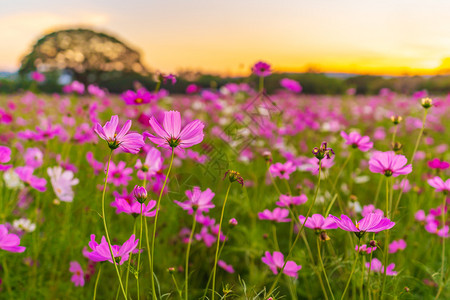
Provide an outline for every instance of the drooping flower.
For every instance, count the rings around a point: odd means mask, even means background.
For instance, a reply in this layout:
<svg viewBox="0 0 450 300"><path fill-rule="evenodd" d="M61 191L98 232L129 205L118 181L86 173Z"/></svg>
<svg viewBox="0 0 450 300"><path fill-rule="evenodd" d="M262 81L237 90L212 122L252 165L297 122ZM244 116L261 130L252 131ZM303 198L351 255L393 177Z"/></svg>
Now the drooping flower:
<svg viewBox="0 0 450 300"><path fill-rule="evenodd" d="M140 148L144 147L144 140L142 135L138 133L128 133L131 127L131 120L127 121L118 133L116 133L118 126L119 119L117 115L113 115L108 123L107 121L104 127L97 123L94 130L99 136L107 142L109 147L113 150L119 148L123 151L129 153L135 154L139 152Z"/></svg>
<svg viewBox="0 0 450 300"><path fill-rule="evenodd" d="M216 206L212 203L212 199L215 194L208 188L202 192L199 186L195 186L192 191L188 190L185 193L188 198L188 200L184 202L180 202L176 200L173 201L183 209L183 210L187 210L190 215L195 211L199 214L203 212L207 212Z"/></svg>
<svg viewBox="0 0 450 300"><path fill-rule="evenodd" d="M329 217L333 218L336 223L338 227L346 231L354 232L358 236L362 236L366 232L372 232L377 233L384 230L390 229L396 224L387 218L384 218L382 214L374 213L370 213L365 217L355 224L349 217L345 215L341 215L341 220L337 217L330 215Z"/></svg>
<svg viewBox="0 0 450 300"><path fill-rule="evenodd" d="M256 75L260 77L266 77L270 75L271 75L272 71L271 69L271 65L265 62L261 61L258 62L253 65L252 70L252 72Z"/></svg>
<svg viewBox="0 0 450 300"><path fill-rule="evenodd" d="M431 179L428 179L428 184L436 189L436 192L442 192L446 193L450 192L450 178L448 179L444 182L444 180L437 176Z"/></svg>
<svg viewBox="0 0 450 300"><path fill-rule="evenodd" d="M354 148L358 148L359 150L363 152L367 152L368 150L372 149L373 145L373 142L371 142L369 136L362 136L357 132L352 132L349 134L347 134L343 131L340 132L341 136L345 139L345 143L346 145L350 145Z"/></svg>
<svg viewBox="0 0 450 300"><path fill-rule="evenodd" d="M266 209L262 212L258 212L258 218L261 220L268 220L280 223L283 222L289 222L292 220L286 217L290 214L288 209L284 209L277 207L271 212L270 210Z"/></svg>
<svg viewBox="0 0 450 300"><path fill-rule="evenodd" d="M287 161L287 162L283 164L279 162L271 165L269 168L269 170L274 177L278 177L281 179L285 179L289 180L290 176L290 174L294 172L297 168L293 165L292 161Z"/></svg>
<svg viewBox="0 0 450 300"><path fill-rule="evenodd" d="M389 177L391 176L396 177L400 175L404 175L408 174L412 172L412 164L407 165L407 158L403 155L397 155L392 151L388 151L386 152L375 152L369 161L369 168L371 172L375 173L379 173Z"/></svg>
<svg viewBox="0 0 450 300"><path fill-rule="evenodd" d="M266 251L264 257L262 257L262 261L267 265L268 265L271 270L274 274L278 274L279 270L283 269L284 261L284 257L282 253L277 251L273 252L273 256L269 251ZM283 273L291 277L297 278L298 276L298 272L302 267L301 265L297 265L294 261L287 261L285 267L283 271Z"/></svg>
<svg viewBox="0 0 450 300"><path fill-rule="evenodd" d="M65 202L72 202L74 197L74 193L72 187L73 186L78 184L79 180L76 178L74 178L74 173L69 170L64 170L59 166L54 166L56 167L46 169L50 179L51 183L54 191L59 200Z"/></svg>
<svg viewBox="0 0 450 300"><path fill-rule="evenodd" d="M15 172L19 177L22 181L28 184L35 189L42 192L46 191L46 187L47 181L43 178L39 178L33 175L33 173L34 169L31 167L26 166L22 167L18 167L14 169Z"/></svg>
<svg viewBox="0 0 450 300"><path fill-rule="evenodd" d="M307 196L304 194L303 194L299 196L293 196L281 194L279 197L279 201L276 202L276 205L283 207L295 206L303 204L307 202Z"/></svg>
<svg viewBox="0 0 450 300"><path fill-rule="evenodd" d="M91 240L88 245L93 251L87 253L89 259L97 262L104 261L108 261L112 263L118 263L112 261L111 257L111 253L107 242L105 236L102 237L100 245L95 240L95 236L93 233L91 236ZM114 258L120 258L119 264L121 265L128 260L130 253L134 253L136 248L138 244L139 239L135 239L134 233L122 246L116 245L111 245L112 250Z"/></svg>
<svg viewBox="0 0 450 300"><path fill-rule="evenodd" d="M168 149L182 149L190 147L199 143L203 140L204 135L203 132L204 124L199 120L195 120L189 123L181 130L181 117L179 111L170 111L164 112L163 129L156 119L152 116L149 121L150 124L157 136L151 134L146 132L144 133L144 137L148 137L151 141L161 147Z"/></svg>
<svg viewBox="0 0 450 300"><path fill-rule="evenodd" d="M315 230L321 230L336 229L338 226L334 220L331 216L324 218L322 215L318 214L313 214L312 216L307 218L306 223L305 222L305 217L301 215L298 217L300 222L300 224L305 224L304 226Z"/></svg>
<svg viewBox="0 0 450 300"><path fill-rule="evenodd" d="M161 156L161 152L157 149L152 147L147 153L144 163L142 163L140 159L137 160L135 165L135 169L137 169L137 177L142 180L145 178L149 179L150 177L154 175L161 170L163 161Z"/></svg>
<svg viewBox="0 0 450 300"><path fill-rule="evenodd" d="M84 277L84 272L82 268L78 262L76 261L71 261L70 264L69 271L73 274L71 278L71 280L74 284L76 286L84 286L85 282Z"/></svg>
<svg viewBox="0 0 450 300"><path fill-rule="evenodd" d="M22 246L19 246L20 242L20 238L15 234L11 234L9 233L7 228L4 224L0 224L0 249L11 252L20 252L18 253L24 252L26 248Z"/></svg>
<svg viewBox="0 0 450 300"><path fill-rule="evenodd" d="M233 266L231 265L226 264L226 262L222 260L218 260L217 265L223 269L227 272L229 273L233 273L235 272Z"/></svg>
<svg viewBox="0 0 450 300"><path fill-rule="evenodd" d="M399 240L395 240L390 243L389 248L389 253L394 253L400 250L404 250L405 249L407 245L405 241L406 240L401 239Z"/></svg>
<svg viewBox="0 0 450 300"><path fill-rule="evenodd" d="M284 88L295 93L300 93L302 90L302 88L300 84L295 80L287 78L284 78L280 80L280 85Z"/></svg>
<svg viewBox="0 0 450 300"><path fill-rule="evenodd" d="M384 267L381 262L381 261L374 257L370 263L368 262L365 263L365 267L369 270L370 268L372 272L384 274ZM386 275L391 276L396 276L397 274L397 272L393 270L395 268L395 264L393 263L389 265L388 266L386 270Z"/></svg>

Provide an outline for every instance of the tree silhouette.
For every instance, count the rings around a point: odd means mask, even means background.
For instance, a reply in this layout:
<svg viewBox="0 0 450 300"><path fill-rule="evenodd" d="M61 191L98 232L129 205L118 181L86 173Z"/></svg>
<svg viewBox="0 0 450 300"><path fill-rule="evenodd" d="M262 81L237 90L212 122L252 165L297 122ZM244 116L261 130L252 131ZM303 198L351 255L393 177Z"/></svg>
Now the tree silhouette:
<svg viewBox="0 0 450 300"><path fill-rule="evenodd" d="M148 72L140 61L140 54L112 36L87 29L71 29L53 32L44 36L37 41L34 45L31 52L22 59L19 74L24 75L36 70L41 72L62 71L69 71L76 80L85 83L95 82L101 79L110 78L116 78L126 74L133 74L146 75Z"/></svg>

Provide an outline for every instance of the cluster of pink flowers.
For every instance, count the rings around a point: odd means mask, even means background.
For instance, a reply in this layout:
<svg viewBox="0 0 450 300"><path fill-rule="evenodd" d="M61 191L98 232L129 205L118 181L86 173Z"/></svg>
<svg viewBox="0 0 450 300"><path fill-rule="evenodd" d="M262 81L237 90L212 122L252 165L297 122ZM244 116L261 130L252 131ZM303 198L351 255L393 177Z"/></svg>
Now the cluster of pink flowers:
<svg viewBox="0 0 450 300"><path fill-rule="evenodd" d="M381 261L376 258L373 258L371 262L366 262L365 266L369 271L369 268L372 272L384 274L385 270L384 271L384 267L381 262ZM397 274L397 272L393 270L395 268L395 264L393 263L391 264L389 264L386 269L386 275L391 276L396 276Z"/></svg>
<svg viewBox="0 0 450 300"><path fill-rule="evenodd" d="M283 273L287 275L288 276L296 278L298 277L298 271L301 270L302 266L301 265L297 265L294 261L287 261L285 265L284 259L284 255L280 252L276 251L272 254L268 251L266 251L264 257L262 257L262 261L267 265L268 265L271 270L274 274L278 274L278 273L283 267L284 265Z"/></svg>
<svg viewBox="0 0 450 300"><path fill-rule="evenodd" d="M450 237L449 229L449 225L441 224L441 220L440 217L443 212L442 205L434 209L430 209L428 215L422 210L417 211L415 215L416 220L423 223L425 230L432 234L435 234L441 237L445 237L446 238ZM447 210L447 207L444 209Z"/></svg>

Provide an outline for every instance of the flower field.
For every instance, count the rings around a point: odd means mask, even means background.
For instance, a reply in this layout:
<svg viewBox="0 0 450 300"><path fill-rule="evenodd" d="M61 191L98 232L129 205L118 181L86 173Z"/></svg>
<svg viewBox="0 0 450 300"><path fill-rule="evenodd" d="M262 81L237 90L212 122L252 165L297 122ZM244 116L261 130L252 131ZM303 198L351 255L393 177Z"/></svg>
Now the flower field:
<svg viewBox="0 0 450 300"><path fill-rule="evenodd" d="M94 85L88 86L75 82L65 87L63 94L48 95L30 92L0 96L0 258L0 299L408 299L449 299L449 230L448 213L450 182L449 120L450 96L429 96L423 91L403 96L384 88L377 96L344 95L340 96L302 95L299 83L289 79L282 80L278 92L268 95L264 90L264 76L270 76L270 65L260 62L252 70L260 78L259 87L230 83L215 91L190 85L185 95L170 95L163 87L177 82L174 76L163 76L155 91L140 89L115 96Z"/></svg>

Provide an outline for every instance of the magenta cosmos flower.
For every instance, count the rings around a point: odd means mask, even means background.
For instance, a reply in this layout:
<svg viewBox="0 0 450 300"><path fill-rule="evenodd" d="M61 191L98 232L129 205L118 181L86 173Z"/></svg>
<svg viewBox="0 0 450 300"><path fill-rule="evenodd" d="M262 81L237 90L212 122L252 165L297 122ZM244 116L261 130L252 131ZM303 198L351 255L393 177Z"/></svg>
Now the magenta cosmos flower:
<svg viewBox="0 0 450 300"><path fill-rule="evenodd" d="M332 217L330 216L326 218L325 219L322 215L318 214L314 214L306 220L305 226L311 229L317 230L321 230L336 229L338 226ZM305 223L305 217L301 215L298 217L301 224Z"/></svg>
<svg viewBox="0 0 450 300"><path fill-rule="evenodd" d="M233 273L235 272L233 266L231 265L226 264L226 262L222 260L219 260L217 264L218 264L218 266L225 270L225 271L229 273Z"/></svg>
<svg viewBox="0 0 450 300"><path fill-rule="evenodd" d="M118 148L125 152L134 154L138 153L140 149L145 145L143 135L136 133L128 133L131 127L132 122L129 120L127 121L118 133L116 133L118 127L119 119L117 115L113 115L108 123L107 121L104 127L97 123L94 130L99 136L107 142L110 149L114 150Z"/></svg>
<svg viewBox="0 0 450 300"><path fill-rule="evenodd" d="M262 257L262 261L267 265L268 265L274 274L278 274L279 270L283 269L284 261L284 257L282 253L277 251L273 252L272 256L269 251L266 251L264 257ZM283 273L291 277L297 278L298 276L298 272L302 267L301 265L297 265L294 261L287 261L285 267L283 271Z"/></svg>
<svg viewBox="0 0 450 300"><path fill-rule="evenodd" d="M450 163L446 162L447 161L442 161L437 158L435 158L428 162L428 166L432 169L438 169L442 170L446 169L450 167Z"/></svg>
<svg viewBox="0 0 450 300"><path fill-rule="evenodd" d="M129 175L134 172L132 168L126 168L126 163L122 161L118 162L117 166L114 162L111 161L110 164L108 176L108 182L112 182L115 186L119 186L122 185L127 186L129 181L133 178Z"/></svg>
<svg viewBox="0 0 450 300"><path fill-rule="evenodd" d="M293 196L281 194L279 197L279 201L276 202L276 205L283 207L295 206L303 204L307 202L307 196L304 194L303 194L299 196Z"/></svg>
<svg viewBox="0 0 450 300"><path fill-rule="evenodd" d="M268 220L281 223L282 222L288 222L292 221L288 218L285 218L289 215L289 211L288 209L284 209L277 207L271 212L270 210L266 209L262 212L258 212L258 218L261 220Z"/></svg>
<svg viewBox="0 0 450 300"><path fill-rule="evenodd" d="M389 253L396 253L397 251L406 249L407 245L405 241L406 240L401 239L400 240L396 240L392 241L390 245L389 246Z"/></svg>
<svg viewBox="0 0 450 300"><path fill-rule="evenodd" d="M351 132L351 133L347 135L344 131L341 131L341 136L345 139L345 143L346 145L350 145L354 148L357 148L363 152L367 152L368 150L372 149L373 145L373 142L371 142L369 137L367 136L361 136L359 133L355 132Z"/></svg>
<svg viewBox="0 0 450 300"><path fill-rule="evenodd" d="M371 247L364 244L363 246L362 244L360 248L357 244L355 247L355 251L361 252L365 252L365 253L369 254L376 250L377 249L376 245L375 247Z"/></svg>
<svg viewBox="0 0 450 300"><path fill-rule="evenodd" d="M26 166L22 167L18 167L14 169L15 172L19 177L22 181L28 184L35 189L42 192L46 191L46 187L47 181L43 178L39 178L33 175L34 169L30 167Z"/></svg>
<svg viewBox="0 0 450 300"><path fill-rule="evenodd" d="M24 252L26 248L22 246L19 246L20 242L20 238L16 234L12 234L8 233L8 231L7 227L3 224L1 224L0 227L0 249L11 252Z"/></svg>
<svg viewBox="0 0 450 300"><path fill-rule="evenodd" d="M128 199L122 198L116 198L115 201L111 202L111 206L116 207L116 213L118 214L124 212L122 213L130 214L136 217L140 215L141 213L141 204L137 201L132 201L130 202L126 200ZM153 208L157 205L155 200L151 200L146 204L142 204L142 212L143 216L150 217L154 217L156 214L156 209Z"/></svg>
<svg viewBox="0 0 450 300"><path fill-rule="evenodd" d="M283 164L278 162L274 164L269 167L269 170L274 177L278 177L281 179L287 179L287 181L290 177L289 175L294 172L297 169L291 161L287 161L287 162Z"/></svg>
<svg viewBox="0 0 450 300"><path fill-rule="evenodd" d="M128 105L140 105L144 104L149 103L155 98L151 93L144 88L140 88L135 92L131 90L128 90L124 92L121 96L122 100Z"/></svg>
<svg viewBox="0 0 450 300"><path fill-rule="evenodd" d="M0 171L5 171L11 168L13 166L11 165L3 165L3 163L6 163L10 161L11 157L11 149L5 146L0 146Z"/></svg>
<svg viewBox="0 0 450 300"><path fill-rule="evenodd" d="M195 186L192 191L188 190L185 193L188 198L188 200L184 202L180 202L176 200L173 201L183 209L183 210L187 210L189 214L192 214L195 210L197 215L203 212L207 212L216 206L212 203L212 199L215 195L208 187L203 193L198 186Z"/></svg>
<svg viewBox="0 0 450 300"><path fill-rule="evenodd" d="M412 164L407 165L407 158L403 155L397 155L392 151L387 152L375 152L369 161L369 168L371 172L375 173L379 173L389 177L391 176L396 177L400 175L404 175L408 174L412 172Z"/></svg>
<svg viewBox="0 0 450 300"><path fill-rule="evenodd" d="M71 280L74 284L76 286L84 286L85 282L84 277L84 273L82 268L78 262L76 261L71 261L70 264L69 271L73 274L71 278Z"/></svg>
<svg viewBox="0 0 450 300"><path fill-rule="evenodd" d="M161 152L157 149L152 147L147 153L144 163L142 163L140 159L137 160L135 165L135 169L137 169L137 177L142 180L145 178L149 179L161 170L163 161L161 156Z"/></svg>
<svg viewBox="0 0 450 300"><path fill-rule="evenodd" d="M91 240L88 245L93 251L87 253L89 259L97 262L104 261L108 261L112 263L111 255L108 244L105 237L103 236L99 245L95 240L95 236L93 233L91 236ZM116 245L111 245L112 250L114 258L120 258L119 264L121 265L128 260L130 253L134 252L138 244L139 239L135 239L134 233L122 246Z"/></svg>
<svg viewBox="0 0 450 300"><path fill-rule="evenodd" d="M431 179L428 179L428 184L436 189L436 192L442 192L446 193L450 192L450 178L448 179L444 182L444 180L437 176Z"/></svg>
<svg viewBox="0 0 450 300"><path fill-rule="evenodd" d="M200 143L203 139L204 135L203 132L204 124L199 120L195 120L189 123L181 130L181 117L179 111L169 111L164 113L163 128L153 116L150 118L149 123L157 135L157 137L146 132L145 131L144 136L149 138L154 143L161 147L169 149L184 149Z"/></svg>
<svg viewBox="0 0 450 300"><path fill-rule="evenodd" d="M267 63L262 61L258 61L260 62L255 63L253 67L252 68L252 72L256 75L260 77L265 77L271 75L272 72L271 67L272 66Z"/></svg>
<svg viewBox="0 0 450 300"><path fill-rule="evenodd" d="M341 219L335 216L329 215L330 218L334 219L338 227L346 231L355 232L356 235L360 237L366 232L372 232L377 233L384 230L390 229L396 224L387 218L384 218L382 214L374 213L370 213L365 217L355 224L349 217L345 215L341 215Z"/></svg>
<svg viewBox="0 0 450 300"><path fill-rule="evenodd" d="M378 273L384 274L384 267L380 261L376 258L374 258L371 263L367 262L366 261L365 266L367 269L371 269L371 271ZM395 268L395 264L393 263L389 265L388 266L386 270L386 275L391 276L396 276L397 274L397 272L393 270Z"/></svg>
<svg viewBox="0 0 450 300"><path fill-rule="evenodd" d="M280 85L284 88L295 93L300 93L302 90L301 84L292 79L287 78L283 78L280 82Z"/></svg>

